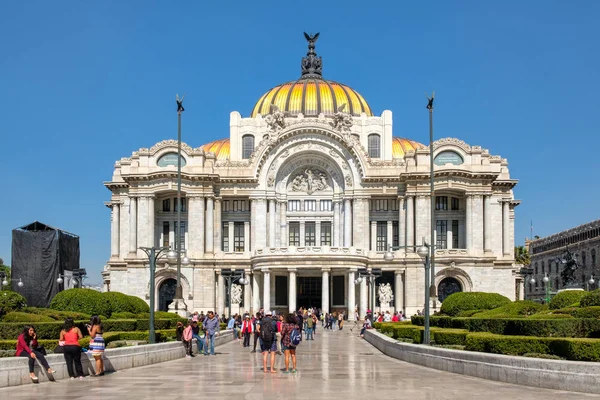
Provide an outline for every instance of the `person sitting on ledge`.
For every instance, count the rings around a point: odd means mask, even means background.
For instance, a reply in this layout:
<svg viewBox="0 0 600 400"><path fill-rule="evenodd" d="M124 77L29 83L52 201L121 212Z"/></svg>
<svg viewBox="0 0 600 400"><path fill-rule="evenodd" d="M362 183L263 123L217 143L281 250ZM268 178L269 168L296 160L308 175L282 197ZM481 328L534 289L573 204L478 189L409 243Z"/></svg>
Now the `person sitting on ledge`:
<svg viewBox="0 0 600 400"><path fill-rule="evenodd" d="M37 358L50 375L56 372L51 369L42 352L39 351L35 348L38 348L37 336L35 332L35 328L32 326L25 326L23 332L18 336L15 355L19 357L28 357L29 361L29 370L31 379L36 384L39 380L34 371L35 361Z"/></svg>

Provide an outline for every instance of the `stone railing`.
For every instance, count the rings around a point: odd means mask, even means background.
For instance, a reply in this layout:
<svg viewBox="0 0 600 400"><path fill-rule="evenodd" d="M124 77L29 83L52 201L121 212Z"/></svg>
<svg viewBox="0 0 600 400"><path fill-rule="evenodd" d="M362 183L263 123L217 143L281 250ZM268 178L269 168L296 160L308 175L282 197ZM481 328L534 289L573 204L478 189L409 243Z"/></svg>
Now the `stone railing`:
<svg viewBox="0 0 600 400"><path fill-rule="evenodd" d="M441 257L448 256L452 257L461 256L465 257L469 256L469 253L467 249L436 249L435 251L435 255Z"/></svg>
<svg viewBox="0 0 600 400"><path fill-rule="evenodd" d="M255 250L254 255L257 256L282 255L304 255L308 256L317 255L329 255L333 256L337 255L344 256L360 256L365 257L368 255L365 250L352 247L309 246L301 247L289 246L291 247L272 247Z"/></svg>

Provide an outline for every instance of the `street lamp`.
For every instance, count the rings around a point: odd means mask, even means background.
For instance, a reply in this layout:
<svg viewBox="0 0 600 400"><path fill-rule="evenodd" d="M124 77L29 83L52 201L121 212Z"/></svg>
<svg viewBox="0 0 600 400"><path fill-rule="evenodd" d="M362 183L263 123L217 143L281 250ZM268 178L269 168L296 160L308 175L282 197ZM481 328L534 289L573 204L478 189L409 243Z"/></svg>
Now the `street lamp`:
<svg viewBox="0 0 600 400"><path fill-rule="evenodd" d="M0 272L0 279L2 279L2 281L1 283L2 287L7 286L9 285L11 281L18 281L17 286L21 288L22 287L24 286L24 283L23 283L21 278L8 279L8 275L4 272Z"/></svg>
<svg viewBox="0 0 600 400"><path fill-rule="evenodd" d="M365 278L368 286L369 284L370 296L370 304L368 308L374 313L375 305L375 289L376 279L382 276L382 269L369 268L369 269L364 268L358 270L358 278L356 278L354 282L357 286L362 283Z"/></svg>
<svg viewBox="0 0 600 400"><path fill-rule="evenodd" d="M68 281L67 286L72 282L74 283L74 288L83 288L83 281L86 277L87 273L84 268L78 268L80 269L75 269L71 271L71 275L70 276L63 274L59 274L56 282L62 285L66 278Z"/></svg>
<svg viewBox="0 0 600 400"><path fill-rule="evenodd" d="M234 269L221 269L221 275L226 279L228 288L228 298L227 305L229 316L231 316L231 305L232 285L236 280L242 285L249 285L249 280L245 276L244 271L238 271Z"/></svg>
<svg viewBox="0 0 600 400"><path fill-rule="evenodd" d="M550 280L547 273L545 273L545 275L542 279L543 282L545 287L545 303L548 304L549 304L550 300L550 287L549 282Z"/></svg>
<svg viewBox="0 0 600 400"><path fill-rule="evenodd" d="M175 233L177 265L176 299L175 306L177 311L183 297L181 283L181 266L182 262L181 255L181 242L180 238L181 230L181 213L182 209L181 198L181 142L181 120L182 112L186 110L182 105L185 93L181 99L176 95L178 122L178 149L177 172L177 228ZM189 258L186 262L189 263Z"/></svg>
<svg viewBox="0 0 600 400"><path fill-rule="evenodd" d="M429 346L430 342L430 296L432 292L430 286L430 278L429 274L430 270L430 253L432 253L432 247L426 243L424 237L422 240L422 244L417 250L417 254L421 257L425 259L425 299L424 322L424 336L423 343Z"/></svg>
<svg viewBox="0 0 600 400"><path fill-rule="evenodd" d="M588 282L589 283L589 287L591 291L594 284L595 284L594 275L592 274Z"/></svg>
<svg viewBox="0 0 600 400"><path fill-rule="evenodd" d="M155 335L155 328L154 324L155 314L155 277L156 263L157 261L163 253L170 249L167 247L162 247L158 248L152 247L140 247L139 249L143 251L147 255L149 259L150 269L150 310L149 333L149 343L153 344L156 342Z"/></svg>

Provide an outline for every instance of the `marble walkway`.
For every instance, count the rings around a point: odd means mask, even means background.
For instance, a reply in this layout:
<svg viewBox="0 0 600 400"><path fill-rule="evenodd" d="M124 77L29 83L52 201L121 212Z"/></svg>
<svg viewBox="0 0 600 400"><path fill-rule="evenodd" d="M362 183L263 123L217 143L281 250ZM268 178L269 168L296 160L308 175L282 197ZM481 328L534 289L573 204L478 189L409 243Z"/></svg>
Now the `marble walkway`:
<svg viewBox="0 0 600 400"><path fill-rule="evenodd" d="M0 389L0 399L95 399L232 399L239 400L294 399L318 400L323 399L359 400L368 399L390 400L397 399L573 399L600 398L600 396L557 391L506 384L433 370L398 361L383 355L370 345L346 328L342 331L323 332L320 328L314 341L304 341L298 348L298 374L262 373L262 357L258 354L252 354L235 341L217 348L217 356L201 356L116 372L101 378L86 378L81 381L62 381ZM278 369L283 367L283 357L277 356Z"/></svg>

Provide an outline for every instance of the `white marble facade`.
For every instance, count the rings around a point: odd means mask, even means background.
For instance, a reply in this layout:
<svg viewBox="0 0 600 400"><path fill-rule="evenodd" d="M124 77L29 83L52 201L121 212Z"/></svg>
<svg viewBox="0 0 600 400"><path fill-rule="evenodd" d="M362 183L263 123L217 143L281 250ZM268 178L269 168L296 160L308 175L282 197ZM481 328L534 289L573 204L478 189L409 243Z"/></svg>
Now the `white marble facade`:
<svg viewBox="0 0 600 400"><path fill-rule="evenodd" d="M356 306L363 315L371 298L367 284L353 284L360 268L381 268L384 274L380 281L392 284L395 296L389 310L400 309L411 315L424 306L424 262L413 250L423 237L430 238L429 147L393 136L392 112L387 110L378 116L354 113L349 127L337 125L331 112L311 116L287 113L277 126L259 113L245 118L235 111L230 114L230 138L194 148L183 143L182 194L186 204L182 212L185 235L182 243L192 264L182 268L182 293L188 311L213 310L225 313L226 295L225 280L219 277L221 268L244 270L250 284L244 287L243 303L234 309L255 312L260 308L292 311L302 306L315 305L327 310L350 310L350 319ZM437 237L436 250L436 285L453 281L454 290L498 292L514 300L517 285L513 260L515 200L512 191L517 182L510 177L507 160L457 139L447 138L434 141ZM138 247L173 245L175 238L177 171L177 141L165 140L149 148L142 148L116 162L112 179L104 185L113 193L107 205L111 210L111 255L103 272L105 290L119 291L149 300L149 284L156 285L157 308L164 308L160 296L170 297L162 286L176 277L176 267L159 260L155 282L149 282L148 260ZM392 262L383 258L388 244L396 248ZM187 142L194 142L192 132L183 132Z"/></svg>

